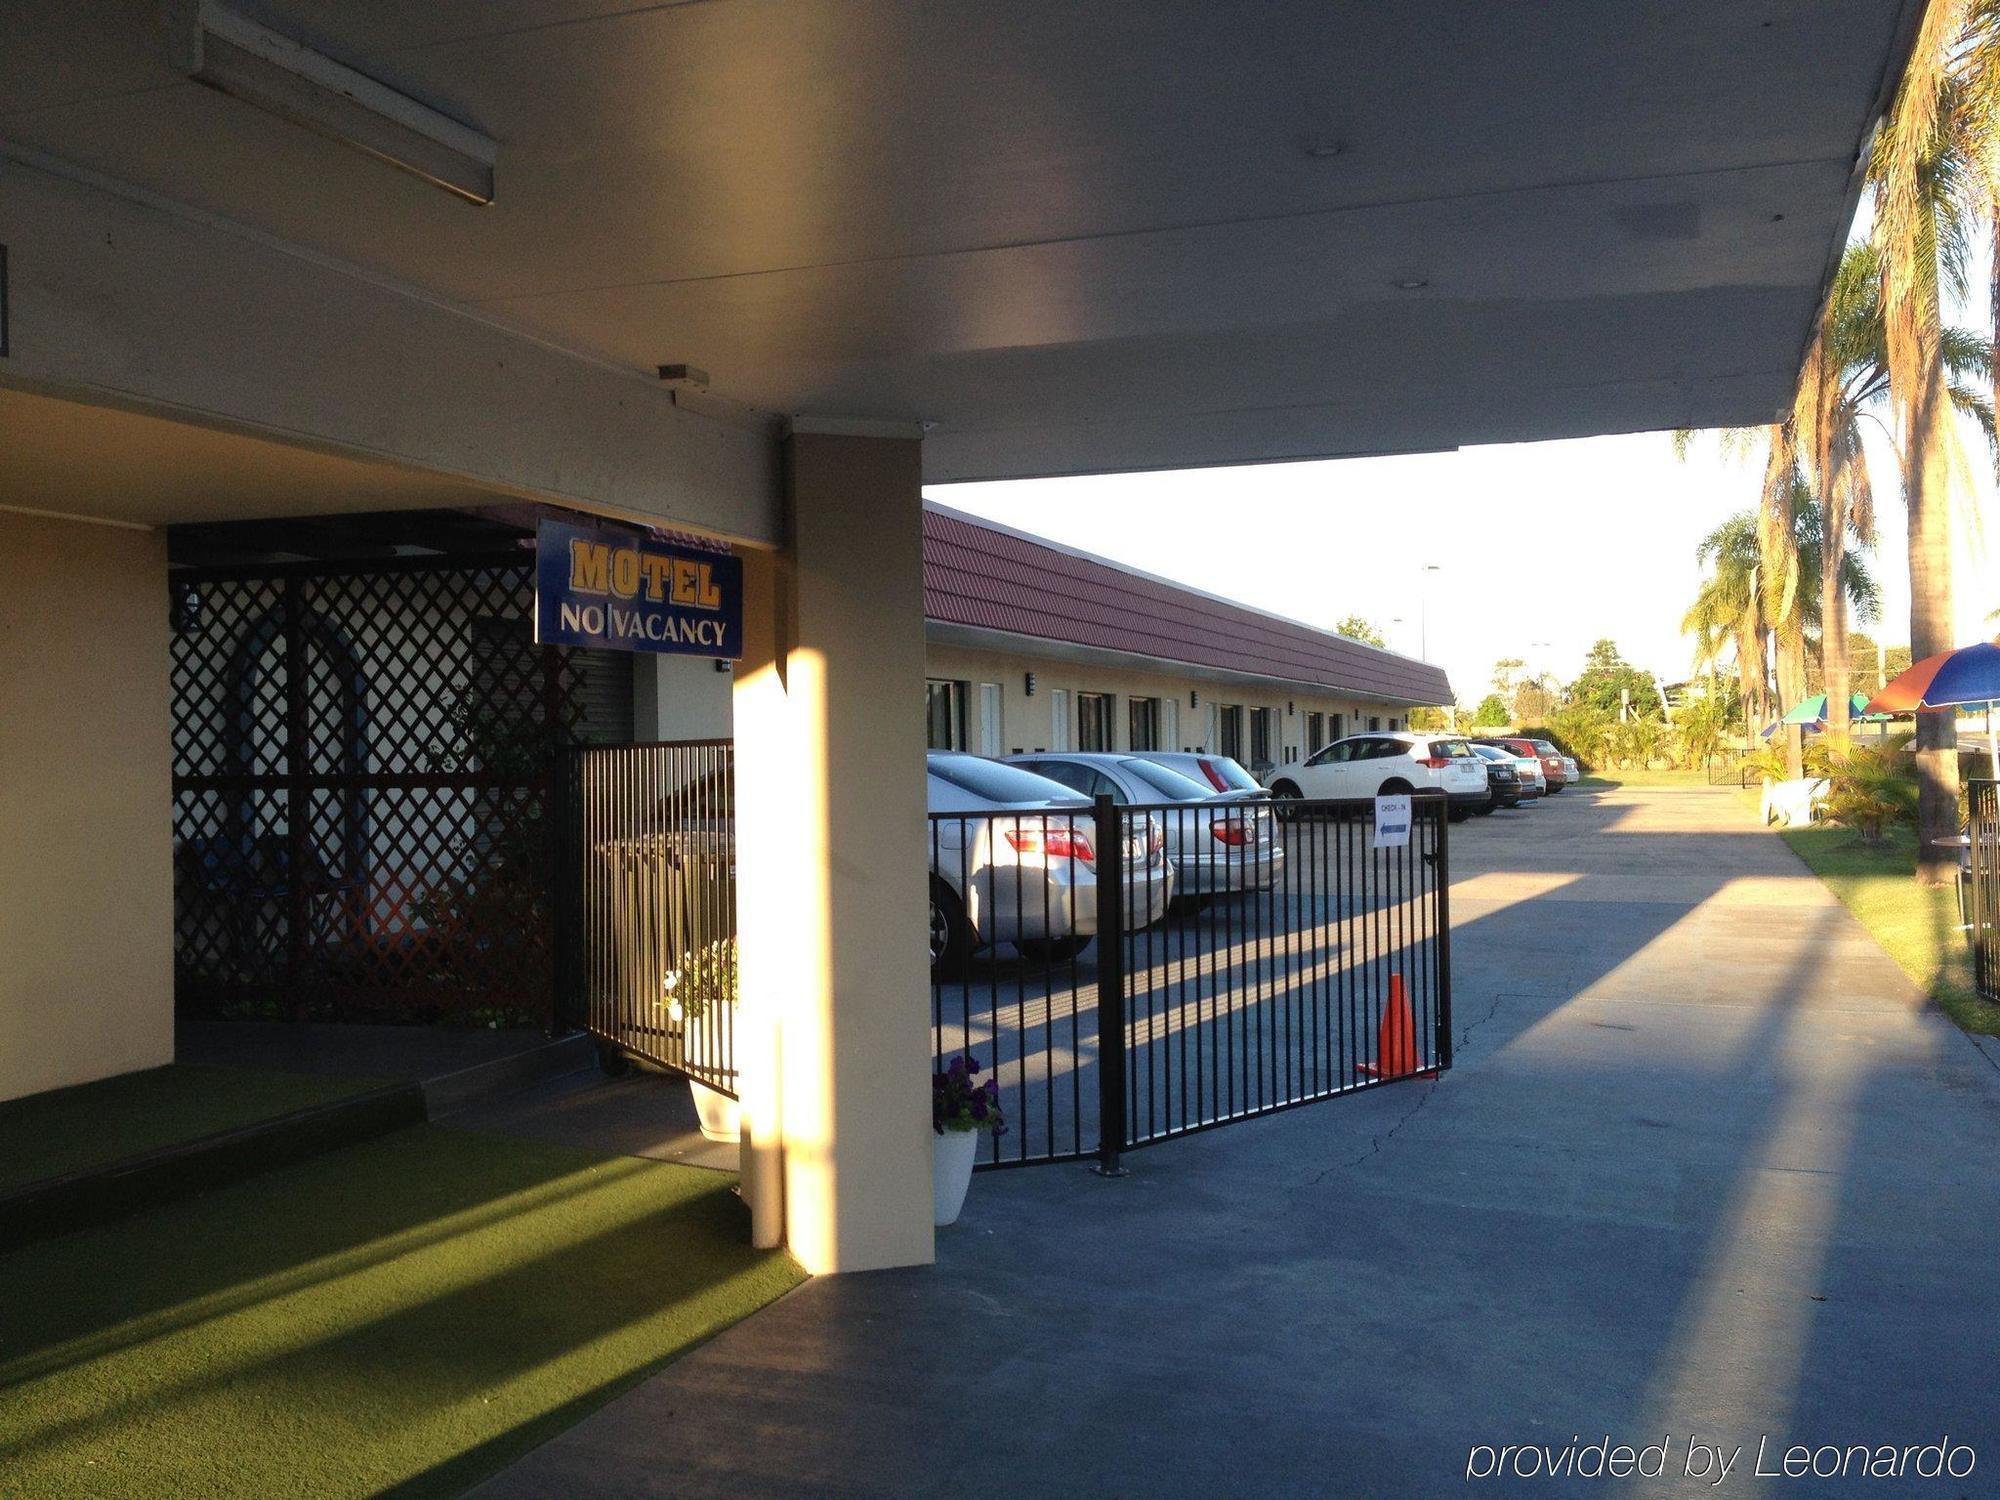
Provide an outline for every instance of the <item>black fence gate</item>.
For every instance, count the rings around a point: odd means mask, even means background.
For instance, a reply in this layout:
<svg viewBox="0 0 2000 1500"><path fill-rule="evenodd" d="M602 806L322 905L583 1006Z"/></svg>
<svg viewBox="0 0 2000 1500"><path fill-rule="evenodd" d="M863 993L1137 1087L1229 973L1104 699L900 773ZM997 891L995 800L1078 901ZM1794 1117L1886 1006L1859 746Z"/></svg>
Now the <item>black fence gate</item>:
<svg viewBox="0 0 2000 1500"><path fill-rule="evenodd" d="M1971 942L1976 990L1982 999L2000 1004L2000 784L1989 778L1970 779L1968 786L1969 823L1967 859L1960 872L1961 918Z"/></svg>
<svg viewBox="0 0 2000 1500"><path fill-rule="evenodd" d="M1260 799L1125 807L1101 798L1093 809L1007 813L944 813L931 815L932 1025L937 1066L969 1053L998 1084L1008 1132L984 1144L984 1166L1096 1157L1110 1170L1134 1147L1448 1068L1452 1061L1447 808L1443 798L1417 795L1406 842L1378 840L1372 800L1269 803Z"/></svg>
<svg viewBox="0 0 2000 1500"><path fill-rule="evenodd" d="M490 555L389 558L360 563L178 568L171 574L176 997L180 1010L201 1015L283 1018L383 1016L548 1023L554 998L554 829L549 813L550 770L556 750L579 732L589 665L576 654L532 642L532 559L514 549Z"/></svg>
<svg viewBox="0 0 2000 1500"><path fill-rule="evenodd" d="M576 940L565 944L565 990L574 997L577 1018L596 1037L621 1051L675 1070L732 1097L736 1095L735 1014L737 996L733 749L728 739L578 749L566 757L563 794L571 860L567 875L565 928Z"/></svg>

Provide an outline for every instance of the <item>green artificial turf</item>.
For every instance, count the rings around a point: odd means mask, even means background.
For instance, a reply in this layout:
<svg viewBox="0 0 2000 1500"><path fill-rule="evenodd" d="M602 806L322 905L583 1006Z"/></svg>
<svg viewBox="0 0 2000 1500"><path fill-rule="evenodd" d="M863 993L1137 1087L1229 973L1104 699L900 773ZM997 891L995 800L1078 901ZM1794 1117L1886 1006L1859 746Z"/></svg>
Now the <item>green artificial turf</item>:
<svg viewBox="0 0 2000 1500"><path fill-rule="evenodd" d="M1779 830L1779 835L1852 911L1911 978L1966 1030L2000 1036L2000 1007L1978 999L1973 984L1969 948L1961 931L1955 886L1921 887L1914 880L1916 842L1913 828L1894 828L1883 845L1866 845L1852 828L1825 823Z"/></svg>
<svg viewBox="0 0 2000 1500"><path fill-rule="evenodd" d="M746 1215L726 1174L487 1136L423 1125L110 1224L0 1255L0 1470L0 1494L66 1497L443 1495L459 1493L659 1365L763 1305L804 1278L787 1256L749 1248Z"/></svg>
<svg viewBox="0 0 2000 1500"><path fill-rule="evenodd" d="M0 1190L101 1165L381 1087L382 1080L317 1076L259 1069L174 1064L0 1103Z"/></svg>

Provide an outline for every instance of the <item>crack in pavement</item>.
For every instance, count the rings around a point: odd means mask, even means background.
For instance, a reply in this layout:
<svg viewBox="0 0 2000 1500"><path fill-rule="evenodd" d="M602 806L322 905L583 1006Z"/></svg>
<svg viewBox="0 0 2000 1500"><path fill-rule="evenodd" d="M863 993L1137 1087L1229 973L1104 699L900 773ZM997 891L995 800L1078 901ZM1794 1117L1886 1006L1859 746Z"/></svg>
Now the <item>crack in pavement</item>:
<svg viewBox="0 0 2000 1500"><path fill-rule="evenodd" d="M1406 1126L1425 1106L1441 1085L1444 1078L1440 1075L1431 1081L1418 1098L1386 1131L1372 1138L1369 1149L1350 1161L1329 1165L1309 1180L1290 1189L1287 1195L1293 1197L1317 1187L1336 1171L1349 1170L1359 1166L1380 1153L1387 1142ZM1454 1056L1465 1048L1472 1032L1493 1020L1505 998L1505 994L1496 994L1486 1014L1465 1026L1460 1032Z"/></svg>

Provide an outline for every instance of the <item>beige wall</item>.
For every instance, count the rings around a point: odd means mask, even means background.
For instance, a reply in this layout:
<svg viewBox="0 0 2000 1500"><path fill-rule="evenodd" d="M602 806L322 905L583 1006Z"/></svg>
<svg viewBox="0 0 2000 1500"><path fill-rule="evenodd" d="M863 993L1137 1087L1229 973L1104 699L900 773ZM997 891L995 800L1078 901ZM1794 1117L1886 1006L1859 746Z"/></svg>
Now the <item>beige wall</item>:
<svg viewBox="0 0 2000 1500"><path fill-rule="evenodd" d="M1245 708L1244 761L1249 762L1249 710L1261 707L1275 711L1273 762L1280 765L1302 760L1318 746L1307 744L1308 713L1344 714L1343 734L1367 729L1372 717L1384 728L1402 725L1409 707L1296 689L1241 684L1188 673L1158 672L1085 664L1001 651L982 651L933 643L927 653L927 677L966 682L966 748L978 753L997 748L1000 754L1057 748L1055 717L1059 704L1069 723L1068 748L1077 748L1077 694L1111 694L1112 749L1130 749L1128 701L1134 697L1156 698L1174 703L1173 740L1159 749L1219 749L1211 734L1210 707L1239 704ZM992 694L982 692L982 685L998 686L1000 711L997 737L986 736ZM1034 697L1027 696L1026 674L1036 676ZM1321 741L1336 737L1329 717Z"/></svg>
<svg viewBox="0 0 2000 1500"><path fill-rule="evenodd" d="M1410 707L1295 689L1248 686L1188 672L1151 672L1111 666L1096 667L1038 655L976 650L932 642L926 650L926 677L967 682L967 748L979 754L996 748L999 754L1053 748L1055 693L1063 689L1071 730L1070 748L1076 748L1076 695L1080 692L1112 693L1113 749L1130 749L1127 700L1135 696L1156 698L1174 703L1174 741L1159 748L1209 749L1209 706L1240 703L1247 709L1267 706L1278 714L1278 763L1301 760L1318 746L1308 745L1308 713L1324 713L1323 740L1336 737L1330 715L1343 713L1342 734L1367 730L1372 717L1384 728L1402 725ZM678 671L671 681L663 674L655 694L656 709L648 711L642 690L640 732L666 739L721 737L731 734L730 679L698 661L698 671ZM998 733L989 741L984 734L991 695L980 690L986 685L999 689ZM1037 680L1035 697L1027 697L1024 677L1032 670ZM689 664L670 658L659 659L680 668ZM1190 692L1200 701L1190 708Z"/></svg>
<svg viewBox="0 0 2000 1500"><path fill-rule="evenodd" d="M171 818L165 535L0 512L0 1099L170 1062L173 1054Z"/></svg>
<svg viewBox="0 0 2000 1500"><path fill-rule="evenodd" d="M919 443L905 440L803 434L792 438L793 543L780 558L746 558L746 650L735 676L737 888L742 998L738 1035L750 1043L740 1066L748 1132L744 1185L761 1241L770 1240L774 1166L780 1179L786 1243L809 1272L848 1271L926 1262L932 1258L930 1044L926 950L924 740L919 683L923 660Z"/></svg>

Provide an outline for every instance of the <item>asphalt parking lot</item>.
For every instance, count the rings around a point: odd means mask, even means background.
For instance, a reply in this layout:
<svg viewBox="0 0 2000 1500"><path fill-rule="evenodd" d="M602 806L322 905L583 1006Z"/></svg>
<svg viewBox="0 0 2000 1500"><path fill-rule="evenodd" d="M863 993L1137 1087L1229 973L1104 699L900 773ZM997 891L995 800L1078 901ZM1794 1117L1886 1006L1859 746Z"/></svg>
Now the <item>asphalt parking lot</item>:
<svg viewBox="0 0 2000 1500"><path fill-rule="evenodd" d="M1504 1494L1603 1494L1602 1480L1466 1481L1482 1445L1668 1444L1669 1474L1623 1493L1829 1492L1750 1474L1758 1443L1971 1444L1978 1477L1923 1493L1985 1495L2000 1449L1990 1393L2000 1381L2000 1187L1988 1165L2000 1127L2000 1071L1918 995L1862 928L1727 791L1569 792L1544 807L1453 828L1458 1066L1446 1076L1314 1105L1132 1153L1128 1178L1107 1182L1070 1163L979 1176L959 1226L940 1232L935 1267L813 1281L543 1447L486 1488L486 1495L906 1496L987 1482L1058 1495L1428 1495L1484 1486ZM1685 1472L1693 1444L1742 1452L1724 1487Z"/></svg>

